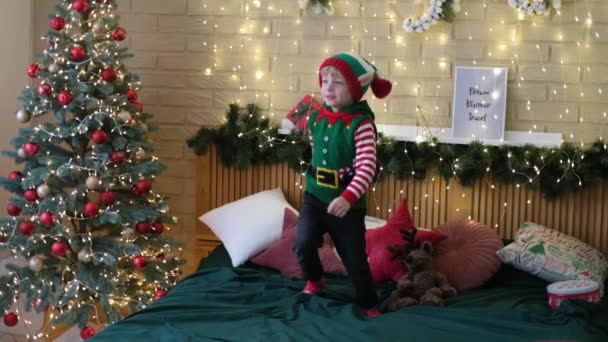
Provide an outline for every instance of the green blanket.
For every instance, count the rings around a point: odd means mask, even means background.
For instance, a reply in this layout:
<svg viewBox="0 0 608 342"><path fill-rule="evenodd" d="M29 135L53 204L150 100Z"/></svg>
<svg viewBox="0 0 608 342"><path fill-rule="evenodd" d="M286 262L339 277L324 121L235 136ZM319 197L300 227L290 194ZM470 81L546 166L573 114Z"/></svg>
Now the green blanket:
<svg viewBox="0 0 608 342"><path fill-rule="evenodd" d="M364 317L360 309L353 305L354 293L348 279L344 277L330 278L325 294L321 297L303 295L301 291L305 282L285 277L274 271L250 266L230 268L230 260L223 248L219 248L202 262L199 271L180 282L168 295L141 311L99 333L94 341L286 341L502 341L545 341L549 340L608 341L608 299L597 305L579 301L567 301L557 310L550 309L546 303L546 282L506 266L483 288L459 295L449 300L447 307L414 306L370 319ZM388 283L378 289L381 298L386 298L393 285Z"/></svg>

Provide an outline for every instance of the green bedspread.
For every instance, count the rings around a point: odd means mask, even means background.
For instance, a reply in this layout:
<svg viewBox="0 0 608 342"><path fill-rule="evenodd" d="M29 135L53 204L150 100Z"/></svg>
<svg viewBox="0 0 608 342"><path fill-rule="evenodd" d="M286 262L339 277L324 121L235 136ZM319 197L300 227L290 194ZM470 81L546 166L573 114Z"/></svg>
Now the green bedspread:
<svg viewBox="0 0 608 342"><path fill-rule="evenodd" d="M95 337L94 341L331 341L544 341L552 340L585 341L608 341L608 299L597 305L579 301L566 302L557 310L550 309L546 303L545 282L520 271L505 267L483 288L459 295L449 300L447 307L414 306L370 319L364 317L359 309L352 304L354 293L347 278L342 277L330 278L326 293L321 297L307 296L300 292L305 282L287 278L272 270L252 267L232 268L225 250L220 247L201 263L199 271L180 282L169 294L149 307L106 329ZM378 289L381 298L386 298L392 288L390 283Z"/></svg>

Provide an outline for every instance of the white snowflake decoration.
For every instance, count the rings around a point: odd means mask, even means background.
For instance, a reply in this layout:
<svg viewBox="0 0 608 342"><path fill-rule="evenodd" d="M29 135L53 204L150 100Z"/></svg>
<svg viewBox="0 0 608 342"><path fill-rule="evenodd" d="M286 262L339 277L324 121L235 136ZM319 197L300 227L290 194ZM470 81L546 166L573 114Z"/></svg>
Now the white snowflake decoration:
<svg viewBox="0 0 608 342"><path fill-rule="evenodd" d="M444 7L451 6L452 11L456 13L460 11L460 0L429 0L429 4L425 12L422 16L405 19L403 23L403 27L406 32L422 32L428 30L431 26L435 24L444 17Z"/></svg>
<svg viewBox="0 0 608 342"><path fill-rule="evenodd" d="M557 9L561 8L561 0L508 0L509 5L510 7L518 9L527 15L533 16L536 15L543 15L547 16L550 15L552 9Z"/></svg>

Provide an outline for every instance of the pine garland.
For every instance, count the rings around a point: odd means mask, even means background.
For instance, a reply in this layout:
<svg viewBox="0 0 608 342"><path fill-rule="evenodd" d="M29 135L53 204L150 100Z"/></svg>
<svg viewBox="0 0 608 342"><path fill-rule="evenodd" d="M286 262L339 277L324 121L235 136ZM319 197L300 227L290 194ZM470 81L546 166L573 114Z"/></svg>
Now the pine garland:
<svg viewBox="0 0 608 342"><path fill-rule="evenodd" d="M400 180L412 178L425 179L429 173L438 175L447 180L455 178L464 186L471 186L477 179L487 178L503 184L519 184L539 189L550 200L565 193L572 193L608 178L608 152L606 143L599 139L585 150L568 142L554 148L531 146L493 146L475 142L467 145L439 143L435 140L423 143L398 141L379 132L377 148L378 178L391 175ZM262 116L259 109L253 104L243 108L232 104L226 115L226 122L217 128L203 127L187 142L197 155L204 155L212 143L218 147L220 158L226 166L245 169L259 162L268 164L286 162L294 169L302 171L302 163L310 161L311 150L305 133L293 130L288 136L280 135L269 119Z"/></svg>

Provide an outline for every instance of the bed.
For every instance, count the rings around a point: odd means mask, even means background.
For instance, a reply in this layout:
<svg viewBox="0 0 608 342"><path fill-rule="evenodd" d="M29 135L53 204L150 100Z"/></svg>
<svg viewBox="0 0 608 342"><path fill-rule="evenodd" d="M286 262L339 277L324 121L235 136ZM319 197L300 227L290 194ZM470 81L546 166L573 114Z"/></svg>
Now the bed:
<svg viewBox="0 0 608 342"><path fill-rule="evenodd" d="M141 340L154 341L384 341L400 340L423 341L544 341L552 340L581 341L608 341L608 301L605 297L599 305L580 301L566 301L555 311L548 306L545 287L549 283L505 265L485 286L450 298L446 307L417 306L406 308L374 318L366 318L353 304L354 293L347 277L331 276L324 296L313 297L302 294L303 281L286 277L273 270L255 266L249 263L237 268L231 266L230 257L221 244L206 258L202 260L197 271L182 281L164 297L147 308L104 330L95 337L95 341ZM387 282L377 288L381 298L386 299L395 283Z"/></svg>

